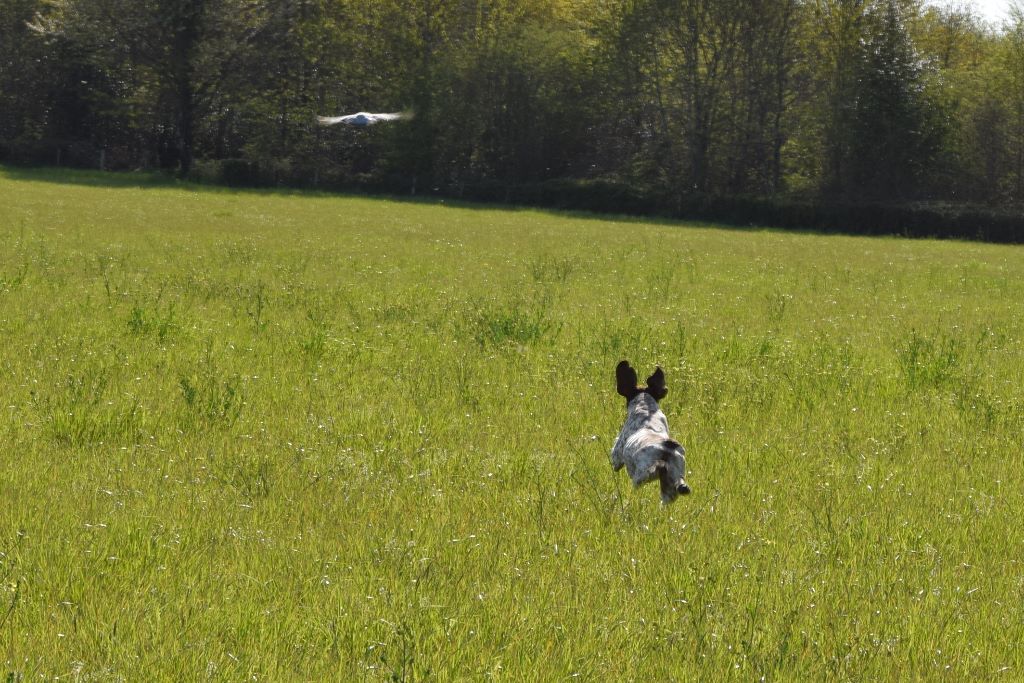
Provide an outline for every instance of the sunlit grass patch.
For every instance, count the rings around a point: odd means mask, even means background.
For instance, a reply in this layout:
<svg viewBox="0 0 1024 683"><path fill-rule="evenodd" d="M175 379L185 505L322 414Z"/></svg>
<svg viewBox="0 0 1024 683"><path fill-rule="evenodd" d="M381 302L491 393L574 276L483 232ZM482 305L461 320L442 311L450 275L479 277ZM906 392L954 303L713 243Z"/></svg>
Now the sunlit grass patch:
<svg viewBox="0 0 1024 683"><path fill-rule="evenodd" d="M58 185L0 176L0 333L4 337L0 478L0 673L9 677L340 679L474 678L623 680L1012 678L1022 672L1020 472L1024 464L1024 251L969 243L825 237L329 196L196 190L188 186ZM620 359L665 368L670 392L663 404L674 434L687 448L693 494L664 509L654 488L635 491L609 468L608 452L625 412L612 375Z"/></svg>

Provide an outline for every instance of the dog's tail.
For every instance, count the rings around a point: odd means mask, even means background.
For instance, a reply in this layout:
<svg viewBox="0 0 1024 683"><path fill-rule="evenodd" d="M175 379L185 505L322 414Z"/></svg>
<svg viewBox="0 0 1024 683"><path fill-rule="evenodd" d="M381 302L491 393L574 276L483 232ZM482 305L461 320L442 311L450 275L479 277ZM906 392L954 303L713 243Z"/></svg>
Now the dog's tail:
<svg viewBox="0 0 1024 683"><path fill-rule="evenodd" d="M668 452L673 453L677 451L681 451L685 454L685 448L681 444L676 441L672 439L667 439L661 443L661 447L663 450Z"/></svg>

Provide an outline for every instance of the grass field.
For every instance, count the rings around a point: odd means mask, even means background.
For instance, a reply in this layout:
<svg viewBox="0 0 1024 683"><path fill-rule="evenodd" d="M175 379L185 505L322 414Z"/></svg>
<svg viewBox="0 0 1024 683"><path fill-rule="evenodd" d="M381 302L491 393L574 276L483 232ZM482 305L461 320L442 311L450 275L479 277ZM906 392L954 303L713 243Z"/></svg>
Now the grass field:
<svg viewBox="0 0 1024 683"><path fill-rule="evenodd" d="M0 680L597 680L1023 680L1024 661L1024 249L967 243L833 237L320 195L244 192L140 182L129 176L0 170L0 369L4 416L0 431ZM625 407L614 386L614 365L626 357L642 372L663 365L671 392L662 403L675 437L687 447L693 495L662 508L656 485L635 490L607 462Z"/></svg>

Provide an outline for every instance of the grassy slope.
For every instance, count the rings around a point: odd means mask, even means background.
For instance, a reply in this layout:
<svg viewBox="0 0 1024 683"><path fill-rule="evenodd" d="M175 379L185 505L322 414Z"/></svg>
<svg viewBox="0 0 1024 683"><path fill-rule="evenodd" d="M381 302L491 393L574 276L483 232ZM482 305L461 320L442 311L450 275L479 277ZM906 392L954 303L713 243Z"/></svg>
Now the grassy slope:
<svg viewBox="0 0 1024 683"><path fill-rule="evenodd" d="M265 680L426 676L612 680L842 679L1024 676L1024 584L1021 468L1024 424L1024 250L976 244L834 237L668 225L350 198L132 186L124 177L0 173L0 339L4 419L0 425L0 672L105 678ZM671 393L663 403L675 436L688 447L693 495L663 510L654 487L635 491L610 471L606 455L625 411L613 388L613 364L624 356L640 369L665 366Z"/></svg>

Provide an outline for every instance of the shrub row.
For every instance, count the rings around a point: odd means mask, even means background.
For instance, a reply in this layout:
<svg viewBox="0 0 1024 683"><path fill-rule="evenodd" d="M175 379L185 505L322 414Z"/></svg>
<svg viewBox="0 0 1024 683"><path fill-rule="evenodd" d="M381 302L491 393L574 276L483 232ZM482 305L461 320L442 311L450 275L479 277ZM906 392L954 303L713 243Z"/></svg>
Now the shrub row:
<svg viewBox="0 0 1024 683"><path fill-rule="evenodd" d="M591 212L707 221L743 227L761 226L855 235L896 235L909 237L966 239L1002 243L1024 243L1024 213L1019 206L1015 209L970 205L928 203L904 204L878 204L825 200L749 197L683 196L638 188L626 183L604 180L557 180L513 185L492 181L424 188L405 176L344 177L296 171L290 163L278 161L261 163L246 159L196 160L192 179L203 182L240 187L314 187L326 190L345 190L398 195L439 196L475 201ZM98 149L88 146L40 144L30 149L0 148L0 158L14 158L31 163L53 163L53 156L73 165L96 156Z"/></svg>
<svg viewBox="0 0 1024 683"><path fill-rule="evenodd" d="M604 181L558 181L510 188L487 185L467 188L460 194L468 199L564 209L702 220L744 227L764 226L856 235L893 235L924 238L953 238L1005 243L1024 243L1024 212L980 206L918 203L897 205L772 198L693 196L677 197L654 193L645 193L622 184Z"/></svg>
<svg viewBox="0 0 1024 683"><path fill-rule="evenodd" d="M603 180L554 180L543 182L512 185L491 181L438 188L419 188L418 195L452 197L472 201L509 204L567 210L709 221L743 227L763 226L855 235L892 235L927 238L953 238L1005 243L1024 243L1024 212L970 205L928 204L878 204L820 200L748 197L682 196L639 189L625 183ZM284 184L391 194L409 194L417 186L405 176L353 178L331 178L289 177L279 169L240 159L230 159L211 163L203 179L234 186L263 186Z"/></svg>

